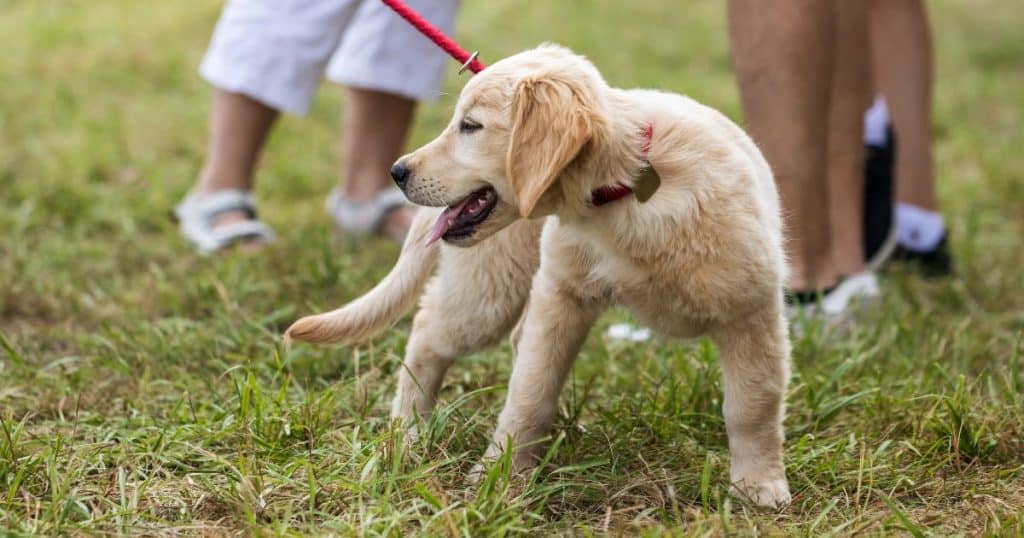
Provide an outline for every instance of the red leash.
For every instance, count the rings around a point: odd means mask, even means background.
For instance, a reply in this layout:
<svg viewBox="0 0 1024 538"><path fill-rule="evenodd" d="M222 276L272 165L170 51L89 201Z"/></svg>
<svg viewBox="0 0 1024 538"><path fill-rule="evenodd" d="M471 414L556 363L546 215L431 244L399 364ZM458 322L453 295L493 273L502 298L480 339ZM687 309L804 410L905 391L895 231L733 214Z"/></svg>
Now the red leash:
<svg viewBox="0 0 1024 538"><path fill-rule="evenodd" d="M441 48L475 74L483 70L486 66L476 58L476 53L471 54L464 49L418 13L413 10L401 0L381 0L388 6Z"/></svg>

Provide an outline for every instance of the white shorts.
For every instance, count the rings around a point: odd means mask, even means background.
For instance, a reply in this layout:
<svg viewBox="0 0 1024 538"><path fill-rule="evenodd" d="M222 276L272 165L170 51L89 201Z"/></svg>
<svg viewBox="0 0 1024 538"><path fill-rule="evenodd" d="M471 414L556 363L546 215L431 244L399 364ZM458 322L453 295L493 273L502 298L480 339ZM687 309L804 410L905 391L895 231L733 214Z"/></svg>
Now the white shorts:
<svg viewBox="0 0 1024 538"><path fill-rule="evenodd" d="M379 0L229 0L222 13L200 68L203 77L218 88L248 96L278 110L298 114L307 112L314 94L324 76L332 81L352 87L384 91L417 100L437 99L448 55ZM409 5L449 35L453 29L459 0L408 0Z"/></svg>

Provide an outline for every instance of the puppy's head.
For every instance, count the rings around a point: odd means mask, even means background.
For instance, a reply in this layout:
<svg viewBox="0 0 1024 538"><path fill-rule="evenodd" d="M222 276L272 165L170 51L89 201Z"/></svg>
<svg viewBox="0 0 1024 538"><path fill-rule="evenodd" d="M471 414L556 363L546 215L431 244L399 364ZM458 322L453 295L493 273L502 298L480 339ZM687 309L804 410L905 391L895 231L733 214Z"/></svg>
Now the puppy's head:
<svg viewBox="0 0 1024 538"><path fill-rule="evenodd" d="M446 207L435 226L430 241L441 239L458 246L469 246L491 235L521 217L541 216L553 213L580 189L561 181L578 160L588 153L603 129L602 100L607 86L595 68L585 59L562 47L547 45L498 61L470 80L462 91L450 124L435 140L398 160L392 170L394 179L412 202L422 205Z"/></svg>

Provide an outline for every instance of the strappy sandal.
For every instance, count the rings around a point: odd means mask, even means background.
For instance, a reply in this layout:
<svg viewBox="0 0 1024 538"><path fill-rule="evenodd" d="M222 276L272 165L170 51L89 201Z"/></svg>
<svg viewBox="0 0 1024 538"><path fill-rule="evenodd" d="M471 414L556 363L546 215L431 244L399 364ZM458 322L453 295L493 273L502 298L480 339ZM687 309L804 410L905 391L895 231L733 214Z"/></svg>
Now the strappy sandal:
<svg viewBox="0 0 1024 538"><path fill-rule="evenodd" d="M179 224L179 228L183 236L203 254L215 253L239 242L248 241L268 243L275 239L273 232L262 222L258 220L254 198L251 193L238 190L224 190L198 196L190 194L175 208L173 213ZM240 212L246 214L248 219L213 226L217 217L229 212Z"/></svg>
<svg viewBox="0 0 1024 538"><path fill-rule="evenodd" d="M386 218L394 211L411 206L402 191L396 188L389 188L378 193L368 201L362 202L353 201L345 197L340 190L335 189L328 197L325 205L328 212L331 216L336 227L345 232L358 235L382 234Z"/></svg>

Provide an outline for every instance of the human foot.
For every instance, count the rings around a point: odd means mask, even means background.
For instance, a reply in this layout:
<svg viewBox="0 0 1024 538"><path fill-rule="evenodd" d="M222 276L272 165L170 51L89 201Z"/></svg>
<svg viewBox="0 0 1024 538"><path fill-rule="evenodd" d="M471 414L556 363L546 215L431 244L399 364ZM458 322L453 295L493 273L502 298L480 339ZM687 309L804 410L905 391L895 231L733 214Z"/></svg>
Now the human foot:
<svg viewBox="0 0 1024 538"><path fill-rule="evenodd" d="M809 318L822 316L829 325L843 324L853 313L877 302L880 298L880 291L876 275L868 270L841 279L834 285L824 289L812 291L789 291L786 295L786 315L790 320L805 316Z"/></svg>
<svg viewBox="0 0 1024 538"><path fill-rule="evenodd" d="M389 188L363 199L359 199L344 194L339 190L332 191L327 200L326 207L331 215L337 228L345 232L359 235L366 234L377 234L399 241L404 239L413 218L415 211L399 189Z"/></svg>
<svg viewBox="0 0 1024 538"><path fill-rule="evenodd" d="M181 234L202 253L207 254L217 252L236 246L245 251L253 251L274 240L274 234L265 224L258 220L254 199L251 193L238 190L220 190L206 193L190 193L174 210L174 215L178 221Z"/></svg>

